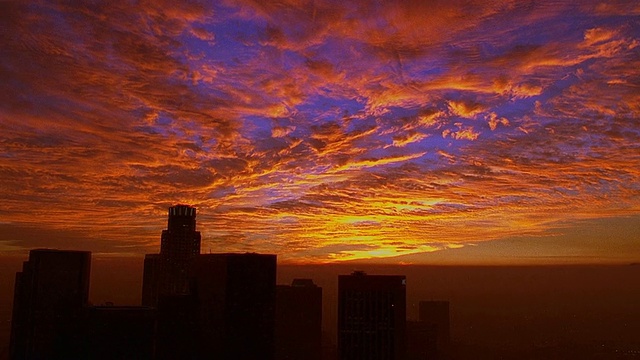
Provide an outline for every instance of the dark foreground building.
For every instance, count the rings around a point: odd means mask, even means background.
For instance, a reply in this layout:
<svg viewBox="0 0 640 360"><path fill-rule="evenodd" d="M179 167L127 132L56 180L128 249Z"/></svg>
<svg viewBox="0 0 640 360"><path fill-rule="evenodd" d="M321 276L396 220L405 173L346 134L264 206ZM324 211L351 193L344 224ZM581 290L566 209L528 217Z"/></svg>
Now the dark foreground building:
<svg viewBox="0 0 640 360"><path fill-rule="evenodd" d="M207 358L214 358L213 356L205 357L206 354L199 354L199 348L201 339L198 318L199 307L194 296L190 295L166 295L159 298L157 310L157 317L154 354L154 359L159 360L169 360L178 359L187 360Z"/></svg>
<svg viewBox="0 0 640 360"><path fill-rule="evenodd" d="M162 232L160 254L146 254L144 265L142 304L157 309L156 337L154 354L156 359L199 359L204 358L273 360L275 346L274 335L276 256L255 254L208 254L200 255L201 235L196 229L196 209L188 205L177 205L169 208L167 229Z"/></svg>
<svg viewBox="0 0 640 360"><path fill-rule="evenodd" d="M83 331L86 359L99 360L150 360L154 358L154 338L156 314L155 310L150 308L129 306L97 306L86 309Z"/></svg>
<svg viewBox="0 0 640 360"><path fill-rule="evenodd" d="M227 254L206 254L196 257L193 264L192 292L198 307L197 319L200 329L199 353L201 357L221 359L274 360L274 332L276 292L275 288L276 274L276 255L254 254L256 253L236 254Z"/></svg>
<svg viewBox="0 0 640 360"><path fill-rule="evenodd" d="M189 293L189 269L194 258L200 253L201 243L201 234L196 229L196 208L188 205L176 205L169 208L167 229L162 231L160 254L146 254L144 264L142 305L156 307L160 296L184 295Z"/></svg>
<svg viewBox="0 0 640 360"><path fill-rule="evenodd" d="M405 358L406 301L406 281L405 276L397 275L368 275L363 272L355 272L350 275L340 275L338 279L338 351L340 360L401 360Z"/></svg>
<svg viewBox="0 0 640 360"><path fill-rule="evenodd" d="M299 359L312 360L320 360L322 356L322 333L321 329L322 315L322 288L313 283L312 279L294 279L291 285L277 285L276 290L276 330L275 334L276 344L276 360L295 360Z"/></svg>
<svg viewBox="0 0 640 360"><path fill-rule="evenodd" d="M68 251L45 249L36 249L29 252L29 260L24 262L22 271L16 274L10 346L10 356L11 360L28 359L66 359L81 358L83 354L81 334L83 311L87 305L89 288L91 253L83 251Z"/></svg>
<svg viewBox="0 0 640 360"><path fill-rule="evenodd" d="M33 250L16 278L10 349L10 359L216 359L273 360L275 355L276 267L276 255L253 254L212 254L200 255L200 233L196 231L195 208L187 205L176 205L169 209L168 229L163 231L160 254L150 254L145 258L143 282L143 299L145 307L88 306L91 252L51 250ZM321 311L313 316L314 322L321 317ZM311 286L310 291L314 293L320 288Z"/></svg>

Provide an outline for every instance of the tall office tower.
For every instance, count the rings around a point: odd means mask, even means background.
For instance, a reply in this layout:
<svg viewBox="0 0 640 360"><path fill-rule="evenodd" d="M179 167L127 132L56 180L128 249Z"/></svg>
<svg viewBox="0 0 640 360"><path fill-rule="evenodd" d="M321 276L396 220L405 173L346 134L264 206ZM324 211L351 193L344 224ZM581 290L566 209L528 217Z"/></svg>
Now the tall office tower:
<svg viewBox="0 0 640 360"><path fill-rule="evenodd" d="M431 344L427 352L428 356L427 359L439 360L448 358L450 343L450 328L449 301L420 301L419 306L419 318L420 322L426 325L430 330L430 338L425 340L425 344Z"/></svg>
<svg viewBox="0 0 640 360"><path fill-rule="evenodd" d="M405 351L406 305L406 277L401 275L368 275L361 271L357 271L350 275L340 275L338 279L338 351L340 360L395 360L404 359Z"/></svg>
<svg viewBox="0 0 640 360"><path fill-rule="evenodd" d="M167 229L162 231L161 242L160 257L162 265L163 278L160 287L160 294L165 295L185 294L188 293L188 272L194 257L200 254L201 238L200 232L196 230L196 208L186 205L177 205L169 208L168 224Z"/></svg>
<svg viewBox="0 0 640 360"><path fill-rule="evenodd" d="M298 359L317 360L322 359L322 288L313 283L312 279L294 279L291 285L277 285L276 290L276 323L275 332L276 360L294 360Z"/></svg>
<svg viewBox="0 0 640 360"><path fill-rule="evenodd" d="M176 205L169 208L167 229L162 231L160 255L148 254L145 258L143 281L143 306L157 306L159 295L176 295L187 294L189 290L188 272L194 258L200 253L201 235L196 229L196 209L188 205Z"/></svg>
<svg viewBox="0 0 640 360"><path fill-rule="evenodd" d="M248 253L246 254L204 254L197 257L194 262L192 284L192 290L199 308L198 320L201 331L201 343L199 347L200 358L259 360L274 360L274 324L276 292L275 288L276 272L276 255Z"/></svg>
<svg viewBox="0 0 640 360"><path fill-rule="evenodd" d="M24 359L65 359L82 357L81 340L81 319L83 307L87 306L89 288L91 253L83 251L67 251L44 249L30 250L29 260L23 263L23 271L16 274L10 346L10 356L11 360Z"/></svg>

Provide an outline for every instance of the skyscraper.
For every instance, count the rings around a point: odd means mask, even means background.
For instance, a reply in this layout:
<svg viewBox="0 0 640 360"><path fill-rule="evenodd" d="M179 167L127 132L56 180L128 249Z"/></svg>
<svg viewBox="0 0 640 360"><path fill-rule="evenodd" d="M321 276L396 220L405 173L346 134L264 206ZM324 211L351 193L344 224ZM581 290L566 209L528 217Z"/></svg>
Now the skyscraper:
<svg viewBox="0 0 640 360"><path fill-rule="evenodd" d="M320 360L322 355L322 333L321 329L322 315L322 288L313 283L312 279L294 279L291 285L277 285L276 290L276 360L294 360L298 359L315 360Z"/></svg>
<svg viewBox="0 0 640 360"><path fill-rule="evenodd" d="M83 251L68 251L45 249L36 249L29 252L29 260L23 263L23 271L16 274L10 348L10 356L11 360L26 359L54 359L77 358L82 356L81 341L81 321L82 311L88 302L91 253Z"/></svg>
<svg viewBox="0 0 640 360"><path fill-rule="evenodd" d="M405 351L406 305L406 277L401 275L368 275L360 270L350 275L340 275L338 281L338 351L340 360L397 360L404 359Z"/></svg>
<svg viewBox="0 0 640 360"><path fill-rule="evenodd" d="M160 255L147 254L145 258L143 281L143 306L157 306L158 297L162 295L180 295L189 293L189 269L194 258L200 253L201 235L196 229L196 209L188 205L176 205L169 208L167 229L162 231Z"/></svg>
<svg viewBox="0 0 640 360"><path fill-rule="evenodd" d="M272 360L274 356L274 323L276 292L275 288L276 272L276 255L248 253L244 254L204 254L197 257L193 265L192 291L199 309L198 320L201 331L200 358L259 360Z"/></svg>

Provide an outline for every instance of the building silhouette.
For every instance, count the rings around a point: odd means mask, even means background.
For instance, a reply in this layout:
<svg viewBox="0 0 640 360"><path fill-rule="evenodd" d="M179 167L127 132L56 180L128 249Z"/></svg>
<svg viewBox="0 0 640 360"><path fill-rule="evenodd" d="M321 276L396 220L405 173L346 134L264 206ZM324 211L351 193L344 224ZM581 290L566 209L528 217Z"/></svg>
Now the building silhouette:
<svg viewBox="0 0 640 360"><path fill-rule="evenodd" d="M395 360L404 359L405 353L406 303L406 277L401 275L368 275L360 270L348 275L340 275L338 279L338 352L340 360Z"/></svg>
<svg viewBox="0 0 640 360"><path fill-rule="evenodd" d="M159 360L164 360L181 359L188 360L206 358L214 358L213 356L205 357L206 354L199 354L199 349L201 338L200 336L201 330L198 317L199 309L196 299L193 295L161 295L158 300L156 330L155 336L154 359Z"/></svg>
<svg viewBox="0 0 640 360"><path fill-rule="evenodd" d="M157 306L159 297L163 295L183 295L189 293L189 269L194 258L200 253L201 241L201 234L196 229L196 208L188 205L176 205L169 208L167 229L162 231L160 254L146 254L144 262L143 285L143 292L142 297L144 306Z"/></svg>
<svg viewBox="0 0 640 360"><path fill-rule="evenodd" d="M224 253L226 254L205 254L197 256L193 262L191 290L198 308L197 320L200 332L199 356L219 359L274 360L274 338L275 306L276 296L276 255L270 255L250 253L242 254Z"/></svg>
<svg viewBox="0 0 640 360"><path fill-rule="evenodd" d="M95 360L150 360L154 358L154 336L156 320L156 310L151 308L132 306L95 306L87 308L84 320L83 335L86 349L84 358Z"/></svg>
<svg viewBox="0 0 640 360"><path fill-rule="evenodd" d="M83 352L81 334L83 309L87 306L90 276L91 252L43 249L30 250L28 261L24 262L22 271L16 274L10 346L10 356L11 360L28 359L65 359L81 357Z"/></svg>
<svg viewBox="0 0 640 360"><path fill-rule="evenodd" d="M426 336L423 343L429 346L426 350L427 355L426 359L433 360L440 360L448 358L450 350L450 326L449 301L420 301L419 306L419 320Z"/></svg>
<svg viewBox="0 0 640 360"><path fill-rule="evenodd" d="M276 255L245 253L200 254L201 233L196 230L196 209L187 205L177 205L169 208L167 229L162 232L160 253L145 255L143 285L143 306L88 306L91 252L40 249L31 251L22 271L16 274L10 350L11 360L34 359L217 359L276 360ZM291 286L281 286L278 291L280 306L278 312L280 328L279 359L320 359L322 353L321 330L322 308L322 290L309 279L295 279Z"/></svg>
<svg viewBox="0 0 640 360"><path fill-rule="evenodd" d="M315 360L320 360L322 356L322 288L313 283L312 279L294 279L291 285L276 285L276 326L275 335L277 360L294 360L298 359Z"/></svg>
<svg viewBox="0 0 640 360"><path fill-rule="evenodd" d="M161 267L160 258L160 254L146 254L144 260L142 294L142 306L154 307L157 306L159 295L159 288L161 280L160 277Z"/></svg>
<svg viewBox="0 0 640 360"><path fill-rule="evenodd" d="M437 336L437 331L436 327L429 323L420 321L407 321L407 328L406 332L407 342L407 351L406 360L418 360L439 359L441 355L438 351Z"/></svg>

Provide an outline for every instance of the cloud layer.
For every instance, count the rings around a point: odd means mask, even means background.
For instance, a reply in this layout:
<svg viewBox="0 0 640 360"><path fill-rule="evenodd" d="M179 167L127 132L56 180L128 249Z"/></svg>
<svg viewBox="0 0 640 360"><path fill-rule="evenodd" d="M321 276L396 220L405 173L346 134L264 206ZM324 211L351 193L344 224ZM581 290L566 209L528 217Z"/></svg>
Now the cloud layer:
<svg viewBox="0 0 640 360"><path fill-rule="evenodd" d="M211 8L209 2L111 4L64 5L45 2L0 2L0 145L1 252L13 252L36 246L82 247L103 253L134 254L157 251L168 205L185 202L198 207L204 250L275 252L286 261L326 261L411 255L412 261L433 251L448 251L493 240L553 235L582 220L640 215L640 5L630 1L609 2L443 1L382 2L296 1L225 1ZM613 256L619 249L615 239L608 239L594 256ZM638 229L631 227L620 240L638 239ZM624 256L640 257L637 249Z"/></svg>

